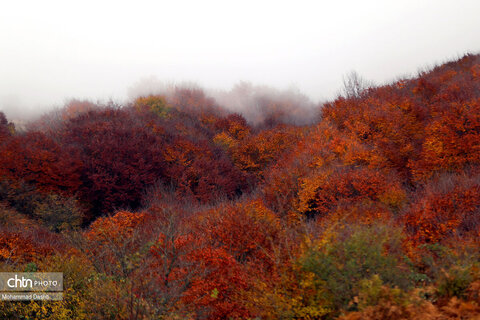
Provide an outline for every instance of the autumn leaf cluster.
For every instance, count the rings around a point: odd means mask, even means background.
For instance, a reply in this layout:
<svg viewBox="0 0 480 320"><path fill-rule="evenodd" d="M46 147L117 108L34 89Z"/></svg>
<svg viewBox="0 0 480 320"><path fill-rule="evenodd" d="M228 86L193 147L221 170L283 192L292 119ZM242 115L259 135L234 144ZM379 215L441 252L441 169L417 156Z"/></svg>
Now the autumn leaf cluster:
<svg viewBox="0 0 480 320"><path fill-rule="evenodd" d="M347 87L343 96L317 106L319 116L306 126L288 120L288 111L301 119L294 99L263 99L259 105L266 116L253 122L238 113L232 113L200 89L179 87L166 94L139 97L124 105L73 100L20 130L0 112L0 271L60 271L64 273L64 301L0 302L0 318L11 319L462 319L479 319L480 307L480 55L469 55L383 86Z"/></svg>

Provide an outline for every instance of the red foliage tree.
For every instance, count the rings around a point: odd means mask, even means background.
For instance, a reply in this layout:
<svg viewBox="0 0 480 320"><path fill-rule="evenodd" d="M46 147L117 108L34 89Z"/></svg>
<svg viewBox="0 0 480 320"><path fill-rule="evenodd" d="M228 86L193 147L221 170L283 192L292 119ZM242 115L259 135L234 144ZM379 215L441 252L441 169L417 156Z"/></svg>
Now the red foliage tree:
<svg viewBox="0 0 480 320"><path fill-rule="evenodd" d="M382 163L375 164L378 167L394 168L405 176L409 176L407 164L411 159L415 159L420 149L424 134L424 125L423 120L425 116L423 108L403 95L396 86L388 86L369 91L370 93L360 98L350 99L341 98L331 103L325 105L322 111L325 118L335 124L345 133L354 137L363 143L372 147L377 154L386 160Z"/></svg>
<svg viewBox="0 0 480 320"><path fill-rule="evenodd" d="M410 234L412 240L416 243L435 243L453 237L477 237L480 231L480 180L478 176L468 177L465 175L455 175L449 174L431 180L425 185L424 189L419 195L403 219L407 230Z"/></svg>
<svg viewBox="0 0 480 320"><path fill-rule="evenodd" d="M199 232L205 236L205 240L210 246L222 248L234 257L238 262L252 267L256 270L261 269L265 271L271 269L274 259L273 247L284 235L282 229L280 219L270 210L264 205L260 199L240 202L233 205L225 204L204 213L200 220Z"/></svg>
<svg viewBox="0 0 480 320"><path fill-rule="evenodd" d="M164 157L167 163L166 174L170 181L174 183L177 188L177 195L181 197L186 197L194 201L199 201L203 204L223 198L227 198L231 199L248 189L248 187L245 174L235 167L225 153L220 149L211 147L204 141L197 142L196 144L182 137L177 137L172 143L165 147L164 153Z"/></svg>
<svg viewBox="0 0 480 320"><path fill-rule="evenodd" d="M239 114L231 114L225 117L219 118L214 124L214 128L216 131L228 133L231 137L237 140L240 140L246 137L250 134L251 129L244 117Z"/></svg>
<svg viewBox="0 0 480 320"><path fill-rule="evenodd" d="M53 253L53 248L45 243L37 241L30 235L24 235L21 233L3 230L0 234L0 261L9 264L20 264L35 261L41 258L49 255Z"/></svg>
<svg viewBox="0 0 480 320"><path fill-rule="evenodd" d="M262 131L256 135L252 135L241 141L231 150L234 163L241 170L255 175L259 178L263 178L265 169L271 164L278 160L282 154L294 146L297 141L302 138L302 130L291 126L280 125L272 129Z"/></svg>
<svg viewBox="0 0 480 320"><path fill-rule="evenodd" d="M394 174L366 168L343 168L338 168L322 170L315 172L310 176L304 179L302 190L300 191L299 198L298 210L308 216L312 216L316 215L325 216L330 212L335 210L340 206L355 206L364 203L374 202L384 206L393 210L398 210L405 200L405 193L398 178Z"/></svg>
<svg viewBox="0 0 480 320"><path fill-rule="evenodd" d="M137 208L141 203L143 191L146 187L155 183L163 176L164 161L162 155L165 138L154 133L140 121L129 110L108 108L104 110L89 111L67 121L60 135L60 139L64 145L71 146L75 155L83 162L82 179L82 198L89 203L94 215L109 213L116 208Z"/></svg>
<svg viewBox="0 0 480 320"><path fill-rule="evenodd" d="M248 312L242 305L237 295L247 286L247 278L245 272L239 263L228 251L213 244L205 234L204 229L199 229L197 225L201 219L197 216L189 214L183 209L177 206L166 203L154 205L149 211L151 217L146 220L146 224L154 224L158 237L150 249L151 258L148 263L147 270L139 274L151 276L152 287L146 294L155 301L160 314L170 313L188 315L198 318L216 319L235 318L243 318L248 316Z"/></svg>
<svg viewBox="0 0 480 320"><path fill-rule="evenodd" d="M71 155L67 149L58 144L52 139L40 132L30 132L25 134L16 136L0 147L0 152L2 156L0 159L0 175L13 182L20 181L35 185L40 191L61 193L67 195L74 195L79 189L81 184L80 177L82 162Z"/></svg>
<svg viewBox="0 0 480 320"><path fill-rule="evenodd" d="M251 316L248 311L237 298L240 291L247 287L246 275L242 270L238 262L222 248L207 248L209 247L196 251L191 255L191 259L203 269L208 271L205 275L193 278L190 286L183 298L184 303L191 304L195 306L197 318L218 319L244 319Z"/></svg>
<svg viewBox="0 0 480 320"><path fill-rule="evenodd" d="M452 103L446 108L440 110L433 121L426 129L426 138L423 144L423 148L420 159L416 161L412 161L410 165L417 179L423 179L428 178L436 171L454 171L458 172L465 169L468 166L476 166L480 165L480 99L475 100L463 103Z"/></svg>

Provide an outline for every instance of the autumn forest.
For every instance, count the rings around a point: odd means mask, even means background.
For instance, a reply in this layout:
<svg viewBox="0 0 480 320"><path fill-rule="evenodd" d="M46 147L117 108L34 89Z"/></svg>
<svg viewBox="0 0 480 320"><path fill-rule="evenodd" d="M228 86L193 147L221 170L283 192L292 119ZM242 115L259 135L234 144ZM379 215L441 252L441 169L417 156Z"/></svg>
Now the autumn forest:
<svg viewBox="0 0 480 320"><path fill-rule="evenodd" d="M247 84L237 94L252 96L255 107L251 113L233 112L202 89L178 86L163 94L140 96L125 105L75 100L20 127L0 112L0 272L64 272L63 301L0 301L0 319L437 319L480 319L480 55L468 54L460 58L384 85L374 87L353 73L336 99L313 106L305 117L302 97L253 94Z"/></svg>

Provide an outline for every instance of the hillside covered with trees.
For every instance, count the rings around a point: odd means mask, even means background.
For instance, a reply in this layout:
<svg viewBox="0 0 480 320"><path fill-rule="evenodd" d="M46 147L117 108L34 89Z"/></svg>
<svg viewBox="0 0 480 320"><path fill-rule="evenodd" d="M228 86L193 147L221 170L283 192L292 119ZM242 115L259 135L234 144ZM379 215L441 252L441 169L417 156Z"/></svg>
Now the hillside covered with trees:
<svg viewBox="0 0 480 320"><path fill-rule="evenodd" d="M480 319L480 55L469 55L384 86L370 87L353 77L346 83L345 92L335 100L315 106L317 116L306 120L296 98L264 96L254 98L257 108L247 116L232 112L200 89L179 87L164 95L143 96L125 105L72 100L61 109L48 113L20 131L0 112L0 271L64 272L64 301L0 302L0 319L427 319Z"/></svg>

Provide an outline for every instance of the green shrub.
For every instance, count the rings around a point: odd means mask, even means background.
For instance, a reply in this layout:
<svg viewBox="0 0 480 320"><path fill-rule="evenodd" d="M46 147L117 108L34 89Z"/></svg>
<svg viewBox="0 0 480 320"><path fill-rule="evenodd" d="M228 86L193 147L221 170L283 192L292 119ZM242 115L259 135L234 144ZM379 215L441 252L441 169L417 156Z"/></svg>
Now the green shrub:
<svg viewBox="0 0 480 320"><path fill-rule="evenodd" d="M365 287L365 279L370 279L377 276L380 283L392 287L397 287L403 290L407 290L411 287L413 272L409 269L401 252L401 243L402 237L401 232L391 227L378 225L376 226L356 226L339 231L333 241L321 247L310 248L298 262L305 271L314 273L317 281L323 285L328 293L328 298L336 310L347 309L351 301L359 293L362 283Z"/></svg>
<svg viewBox="0 0 480 320"><path fill-rule="evenodd" d="M448 272L444 272L444 276L439 279L437 287L437 295L440 297L453 297L464 298L466 294L466 291L474 279L473 278L470 268L466 268L452 267Z"/></svg>

